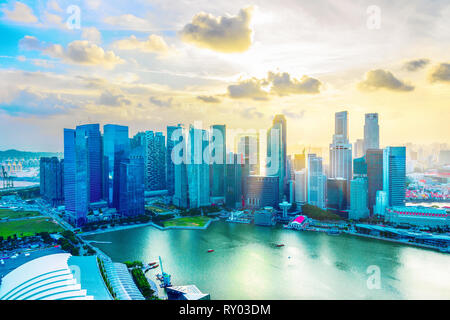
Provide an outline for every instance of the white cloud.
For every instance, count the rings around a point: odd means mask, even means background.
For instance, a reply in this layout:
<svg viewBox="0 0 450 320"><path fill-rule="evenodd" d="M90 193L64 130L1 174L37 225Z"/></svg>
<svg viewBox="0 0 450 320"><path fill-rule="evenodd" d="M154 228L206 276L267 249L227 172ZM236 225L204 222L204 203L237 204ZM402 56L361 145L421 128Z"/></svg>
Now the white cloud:
<svg viewBox="0 0 450 320"><path fill-rule="evenodd" d="M104 18L104 22L121 28L127 30L136 30L145 31L150 29L151 27L150 23L145 19L141 18L138 17L132 14L122 14L124 15L116 16L111 16Z"/></svg>
<svg viewBox="0 0 450 320"><path fill-rule="evenodd" d="M23 3L16 1L14 5L14 9L13 10L9 10L5 8L4 7L3 11L6 17L6 19L11 20L16 22L31 23L35 23L39 20L37 18L30 7Z"/></svg>
<svg viewBox="0 0 450 320"><path fill-rule="evenodd" d="M113 45L114 47L120 50L138 50L144 52L167 53L169 49L168 46L162 37L152 34L147 39L142 41L137 39L133 34L128 38L116 41Z"/></svg>
<svg viewBox="0 0 450 320"><path fill-rule="evenodd" d="M96 43L101 43L101 34L99 30L95 27L86 27L82 29L82 38L91 42Z"/></svg>

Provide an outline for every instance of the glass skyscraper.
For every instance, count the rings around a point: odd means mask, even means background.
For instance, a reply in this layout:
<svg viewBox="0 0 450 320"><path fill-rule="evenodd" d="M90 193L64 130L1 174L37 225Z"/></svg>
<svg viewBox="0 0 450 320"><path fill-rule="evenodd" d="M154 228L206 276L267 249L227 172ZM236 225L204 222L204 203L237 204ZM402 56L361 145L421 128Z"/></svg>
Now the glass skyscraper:
<svg viewBox="0 0 450 320"><path fill-rule="evenodd" d="M376 204L376 198L377 192L383 190L383 149L369 149L366 153L367 172L368 186L368 204L369 210L373 215L374 211L374 207Z"/></svg>
<svg viewBox="0 0 450 320"><path fill-rule="evenodd" d="M211 158L217 160L212 163L211 174L211 197L225 197L225 180L226 158L226 125L212 125L211 128L211 143L214 143L214 148L212 151Z"/></svg>
<svg viewBox="0 0 450 320"><path fill-rule="evenodd" d="M113 124L104 125L103 146L103 154L105 163L108 167L108 176L104 183L108 182L107 194L105 194L109 204L117 209L118 205L118 199L120 191L120 181L119 177L120 163L123 160L128 159L130 150L130 143L128 127Z"/></svg>
<svg viewBox="0 0 450 320"><path fill-rule="evenodd" d="M145 213L145 209L144 192L145 188L144 177L144 162L142 158L135 158L131 159L125 159L120 162L119 167L119 198L117 211L121 217L132 217L142 215Z"/></svg>
<svg viewBox="0 0 450 320"><path fill-rule="evenodd" d="M308 154L308 164L307 189L307 202L312 205L325 209L325 199L326 177L323 173L322 158L318 157L314 154Z"/></svg>
<svg viewBox="0 0 450 320"><path fill-rule="evenodd" d="M181 128L181 124L177 126L167 126L167 130L166 155L166 187L170 196L173 196L175 193L175 168L174 164L172 160L172 151L176 143L176 141L172 140L172 136L173 132L179 128Z"/></svg>
<svg viewBox="0 0 450 320"><path fill-rule="evenodd" d="M270 158L270 168L267 169L268 175L274 176L275 175L279 177L279 199L283 199L284 195L287 194L287 188L286 188L288 179L290 179L287 174L287 154L286 119L284 115L281 114L274 117L272 127L268 130L267 135L267 154L268 162ZM271 141L276 138L278 141ZM273 172L270 171L277 171Z"/></svg>
<svg viewBox="0 0 450 320"><path fill-rule="evenodd" d="M102 156L101 152L102 148L100 129L99 124L88 124L75 127L77 129L64 129L64 186L65 206L66 212L69 218L69 222L77 226L81 226L85 223L89 204L93 202L97 202L101 200L102 192Z"/></svg>
<svg viewBox="0 0 450 320"><path fill-rule="evenodd" d="M365 153L370 149L378 149L379 147L379 130L378 117L378 113L367 113L369 114L365 114L364 137L364 153Z"/></svg>
<svg viewBox="0 0 450 320"><path fill-rule="evenodd" d="M406 147L385 147L383 154L383 190L386 194L387 198L387 204L389 207L396 206L404 206L406 186Z"/></svg>
<svg viewBox="0 0 450 320"><path fill-rule="evenodd" d="M151 191L158 190L166 190L166 153L165 138L162 132L146 131L145 144L145 169L146 189Z"/></svg>

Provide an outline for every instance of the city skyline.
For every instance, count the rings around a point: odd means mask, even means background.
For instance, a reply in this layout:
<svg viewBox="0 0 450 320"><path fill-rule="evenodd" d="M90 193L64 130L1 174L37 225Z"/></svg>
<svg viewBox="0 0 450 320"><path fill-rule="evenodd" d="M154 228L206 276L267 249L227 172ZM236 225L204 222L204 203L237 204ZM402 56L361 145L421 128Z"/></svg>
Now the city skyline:
<svg viewBox="0 0 450 320"><path fill-rule="evenodd" d="M429 2L417 0L402 8L385 1L378 2L379 25L371 19L377 15L369 2L312 3L286 0L283 6L266 1L235 1L231 3L211 3L200 1L188 6L168 1L136 1L135 5L101 1L81 1L78 5L81 13L80 28L68 29L66 23L70 15L65 10L72 4L67 1L8 1L0 6L0 30L5 35L0 56L0 135L5 138L0 142L0 149L44 150L60 152L63 148L59 135L62 128L75 126L82 123L113 123L130 126L131 136L142 130L164 131L166 126L202 120L205 127L222 122L229 128L268 129L274 114L284 114L290 124L287 129L288 153L300 152L303 145L327 146L334 129L332 117L335 112L345 110L349 112L349 139L351 143L364 137L364 118L366 113L378 113L382 130L379 147L404 144L412 141L419 144L449 143L450 129L446 124L449 118L434 116L446 113L450 96L448 53L450 28L445 13L450 11L450 5L442 1ZM203 17L208 23L205 31L198 23Z"/></svg>

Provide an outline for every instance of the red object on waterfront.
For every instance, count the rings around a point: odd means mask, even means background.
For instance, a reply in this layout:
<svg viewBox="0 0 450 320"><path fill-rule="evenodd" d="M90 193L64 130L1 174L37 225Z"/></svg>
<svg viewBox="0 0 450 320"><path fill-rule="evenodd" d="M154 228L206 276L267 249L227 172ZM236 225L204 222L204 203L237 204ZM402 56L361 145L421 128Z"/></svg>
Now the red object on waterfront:
<svg viewBox="0 0 450 320"><path fill-rule="evenodd" d="M213 249L209 249L207 252L210 253L215 251Z"/></svg>
<svg viewBox="0 0 450 320"><path fill-rule="evenodd" d="M285 245L283 244L279 244L275 246L279 247L283 247Z"/></svg>

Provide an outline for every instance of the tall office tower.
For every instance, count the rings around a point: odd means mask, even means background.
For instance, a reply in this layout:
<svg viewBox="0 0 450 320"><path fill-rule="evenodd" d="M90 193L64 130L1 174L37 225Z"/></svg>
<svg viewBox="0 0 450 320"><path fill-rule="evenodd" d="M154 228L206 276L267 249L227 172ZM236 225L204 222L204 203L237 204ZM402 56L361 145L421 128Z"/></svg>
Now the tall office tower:
<svg viewBox="0 0 450 320"><path fill-rule="evenodd" d="M356 220L369 217L370 212L368 208L368 192L367 163L364 157L353 159L353 179L350 186L350 205L349 218Z"/></svg>
<svg viewBox="0 0 450 320"><path fill-rule="evenodd" d="M374 212L374 207L376 204L376 199L377 191L383 190L383 149L370 149L366 151L367 175L368 183L368 207L372 216Z"/></svg>
<svg viewBox="0 0 450 320"><path fill-rule="evenodd" d="M307 202L307 173L306 168L304 168L299 171L295 171L295 176L294 195L295 193L294 201L299 205L301 205Z"/></svg>
<svg viewBox="0 0 450 320"><path fill-rule="evenodd" d="M66 212L69 218L69 222L77 226L81 226L85 223L89 204L100 201L102 194L102 157L101 153L102 147L100 129L99 124L78 125L75 129L64 129L64 195Z"/></svg>
<svg viewBox="0 0 450 320"><path fill-rule="evenodd" d="M145 132L139 132L133 136L130 140L130 148L131 150L136 148L143 147L145 143Z"/></svg>
<svg viewBox="0 0 450 320"><path fill-rule="evenodd" d="M166 187L168 191L168 196L173 196L175 193L175 166L172 160L172 151L177 142L179 142L172 139L173 134L177 129L181 129L181 123L176 126L167 126L167 130L166 153Z"/></svg>
<svg viewBox="0 0 450 320"><path fill-rule="evenodd" d="M325 201L326 176L323 174L322 159L321 157L318 157L314 154L308 154L308 164L307 187L307 202L312 205L325 209L326 208Z"/></svg>
<svg viewBox="0 0 450 320"><path fill-rule="evenodd" d="M267 168L268 175L273 176L279 176L279 199L283 199L287 192L287 182L289 179L287 171L287 148L286 125L286 120L284 115L275 115L272 126L267 133L267 158L270 163L270 167ZM277 139L276 141L272 141L272 137Z"/></svg>
<svg viewBox="0 0 450 320"><path fill-rule="evenodd" d="M305 149L302 154L294 154L293 165L293 170L296 171L300 171L305 168L306 168L306 158Z"/></svg>
<svg viewBox="0 0 450 320"><path fill-rule="evenodd" d="M327 181L327 206L328 210L332 211L342 217L347 219L348 215L347 208L349 204L349 195L347 192L348 188L347 187L347 180L342 178L328 178Z"/></svg>
<svg viewBox="0 0 450 320"><path fill-rule="evenodd" d="M151 191L158 190L166 190L166 153L165 138L162 132L146 131L145 144L145 159L144 163L145 167L145 173L146 189Z"/></svg>
<svg viewBox="0 0 450 320"><path fill-rule="evenodd" d="M279 176L273 176L249 175L246 182L245 187L244 195L245 201L245 206L249 208L255 209L262 208L267 206L276 207L280 201L278 189L279 185Z"/></svg>
<svg viewBox="0 0 450 320"><path fill-rule="evenodd" d="M206 130L196 128L191 125L189 130L188 153L189 160L187 166L188 194L188 198L189 208L197 208L210 205L210 180L209 163L203 157L205 150L208 146L209 142L209 136Z"/></svg>
<svg viewBox="0 0 450 320"><path fill-rule="evenodd" d="M213 162L211 165L211 175L210 179L211 183L211 195L213 198L225 196L225 181L226 159L226 125L212 125L211 128L211 136L210 134L211 144L215 146L211 151L211 159Z"/></svg>
<svg viewBox="0 0 450 320"><path fill-rule="evenodd" d="M49 158L45 157L40 157L40 193L43 199L50 203L54 207L55 207L64 203L64 188L63 184L64 178L64 160L60 160L56 157Z"/></svg>
<svg viewBox="0 0 450 320"><path fill-rule="evenodd" d="M387 196L387 203L389 207L396 206L404 206L406 187L406 147L386 147L383 152L383 190Z"/></svg>
<svg viewBox="0 0 450 320"><path fill-rule="evenodd" d="M173 160L174 166L174 192L173 201L174 205L184 208L189 208L188 193L188 181L187 166L188 154L187 150L188 144L188 133L183 125L179 124L177 128L173 130L171 136L171 140L174 140L177 149L172 151L173 155L171 156L171 160Z"/></svg>
<svg viewBox="0 0 450 320"><path fill-rule="evenodd" d="M249 135L239 136L238 140L236 153L242 155L244 161L249 167L250 173L256 175L260 174L260 152L259 137L259 133L254 135Z"/></svg>
<svg viewBox="0 0 450 320"><path fill-rule="evenodd" d="M349 142L348 137L348 117L347 111L335 113L335 133L333 136L333 141L330 145L330 157L329 178L342 178L347 180L347 194L350 194L350 181L352 177L352 146Z"/></svg>
<svg viewBox="0 0 450 320"><path fill-rule="evenodd" d="M103 127L104 134L103 135L103 156L108 167L108 178L106 179L108 182L107 200L109 205L117 209L118 205L120 189L120 180L119 178L120 162L128 158L130 150L130 140L128 134L128 127L114 124L108 124Z"/></svg>
<svg viewBox="0 0 450 320"><path fill-rule="evenodd" d="M363 177L355 177L351 182L350 208L349 215L349 219L359 220L365 218L369 217L368 200L367 196L368 194L368 186L367 179Z"/></svg>
<svg viewBox="0 0 450 320"><path fill-rule="evenodd" d="M227 157L226 170L226 174L225 205L229 208L239 208L243 206L243 200L242 177L242 170L243 164L239 155L232 153L228 153Z"/></svg>
<svg viewBox="0 0 450 320"><path fill-rule="evenodd" d="M369 114L365 114L364 137L364 152L365 154L367 150L372 149L379 149L379 130L378 117L378 113L367 113Z"/></svg>
<svg viewBox="0 0 450 320"><path fill-rule="evenodd" d="M354 158L359 158L364 156L365 154L364 144L364 140L362 139L357 139L354 144Z"/></svg>
<svg viewBox="0 0 450 320"><path fill-rule="evenodd" d="M119 169L119 198L117 210L118 214L122 217L133 217L145 214L145 208L144 193L145 189L144 174L144 159L141 157L137 158L120 160Z"/></svg>

